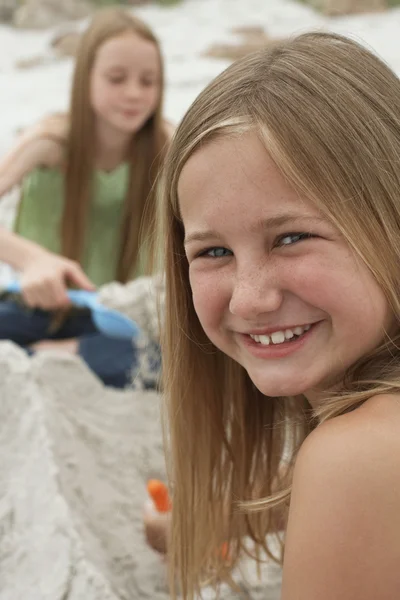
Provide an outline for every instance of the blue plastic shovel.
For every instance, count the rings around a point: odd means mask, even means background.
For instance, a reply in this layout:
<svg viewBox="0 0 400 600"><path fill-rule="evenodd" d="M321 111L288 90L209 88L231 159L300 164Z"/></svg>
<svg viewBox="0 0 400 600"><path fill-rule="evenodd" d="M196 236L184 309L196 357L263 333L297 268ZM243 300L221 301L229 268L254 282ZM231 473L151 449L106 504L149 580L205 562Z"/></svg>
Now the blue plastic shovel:
<svg viewBox="0 0 400 600"><path fill-rule="evenodd" d="M125 339L130 339L138 336L140 332L139 328L136 323L116 310L107 308L100 304L97 299L97 292L91 292L83 290L68 290L67 294L73 305L91 310L93 321L99 331L110 337ZM10 281L6 286L6 290L11 293L21 293L21 284L17 281Z"/></svg>

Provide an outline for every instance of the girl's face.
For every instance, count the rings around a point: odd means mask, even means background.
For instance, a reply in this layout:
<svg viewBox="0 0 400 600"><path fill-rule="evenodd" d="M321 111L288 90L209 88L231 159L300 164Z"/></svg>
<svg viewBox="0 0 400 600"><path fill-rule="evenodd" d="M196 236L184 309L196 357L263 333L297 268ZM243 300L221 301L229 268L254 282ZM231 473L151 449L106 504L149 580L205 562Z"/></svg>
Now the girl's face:
<svg viewBox="0 0 400 600"><path fill-rule="evenodd" d="M99 122L107 125L120 132L131 134L136 132L140 129L156 110L160 96L161 65L157 47L153 42L144 39L133 33L129 32L109 39L98 49L91 74L91 85L90 90L92 106Z"/></svg>
<svg viewBox="0 0 400 600"><path fill-rule="evenodd" d="M258 389L267 396L284 396L305 394L311 402L331 386L340 381L346 369L381 342L392 318L385 296L364 263L356 257L340 233L312 204L301 198L286 181L255 135L249 133L239 138L222 138L208 144L194 154L183 168L178 187L180 206L185 232L185 249L189 264L189 272L195 310L206 334L216 346L243 366Z"/></svg>

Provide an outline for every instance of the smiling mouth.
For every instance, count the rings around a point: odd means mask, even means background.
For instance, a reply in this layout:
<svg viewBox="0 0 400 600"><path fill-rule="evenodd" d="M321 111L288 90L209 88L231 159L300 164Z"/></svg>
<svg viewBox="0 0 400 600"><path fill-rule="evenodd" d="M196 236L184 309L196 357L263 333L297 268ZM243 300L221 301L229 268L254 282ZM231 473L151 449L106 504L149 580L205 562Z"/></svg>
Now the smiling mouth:
<svg viewBox="0 0 400 600"><path fill-rule="evenodd" d="M307 332L312 328L312 324L308 324L303 326L297 326L292 329L286 329L274 332L270 334L257 335L249 334L249 337L257 343L263 346L274 345L278 345L287 342L291 342L296 340L300 338Z"/></svg>

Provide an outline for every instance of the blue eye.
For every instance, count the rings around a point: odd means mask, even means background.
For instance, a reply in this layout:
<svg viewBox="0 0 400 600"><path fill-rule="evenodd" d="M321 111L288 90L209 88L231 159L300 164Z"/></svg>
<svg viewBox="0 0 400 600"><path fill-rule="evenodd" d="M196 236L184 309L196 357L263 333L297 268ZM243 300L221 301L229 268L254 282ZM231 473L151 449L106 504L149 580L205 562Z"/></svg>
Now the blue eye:
<svg viewBox="0 0 400 600"><path fill-rule="evenodd" d="M214 247L208 249L203 252L202 252L200 256L214 258L220 258L232 255L231 251L223 247Z"/></svg>
<svg viewBox="0 0 400 600"><path fill-rule="evenodd" d="M314 237L311 233L304 233L306 232L301 233L293 232L294 233L290 233L284 234L285 235L279 237L277 241L276 246L285 246L292 245L302 240L307 239Z"/></svg>

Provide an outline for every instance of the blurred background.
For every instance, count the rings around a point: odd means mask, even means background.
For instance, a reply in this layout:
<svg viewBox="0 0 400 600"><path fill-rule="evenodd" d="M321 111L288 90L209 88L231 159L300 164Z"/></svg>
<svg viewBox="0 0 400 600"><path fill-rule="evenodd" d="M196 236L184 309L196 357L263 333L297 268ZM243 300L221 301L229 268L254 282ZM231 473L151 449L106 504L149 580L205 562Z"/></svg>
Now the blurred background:
<svg viewBox="0 0 400 600"><path fill-rule="evenodd" d="M173 123L178 123L191 102L207 83L233 60L264 44L273 44L275 40L311 29L327 29L350 35L366 44L387 61L400 74L400 0L118 0L4 0L0 0L0 156L5 152L17 131L49 112L67 109L73 57L80 33L95 10L102 6L120 4L135 12L153 28L161 41L167 68L167 82L165 114Z"/></svg>

